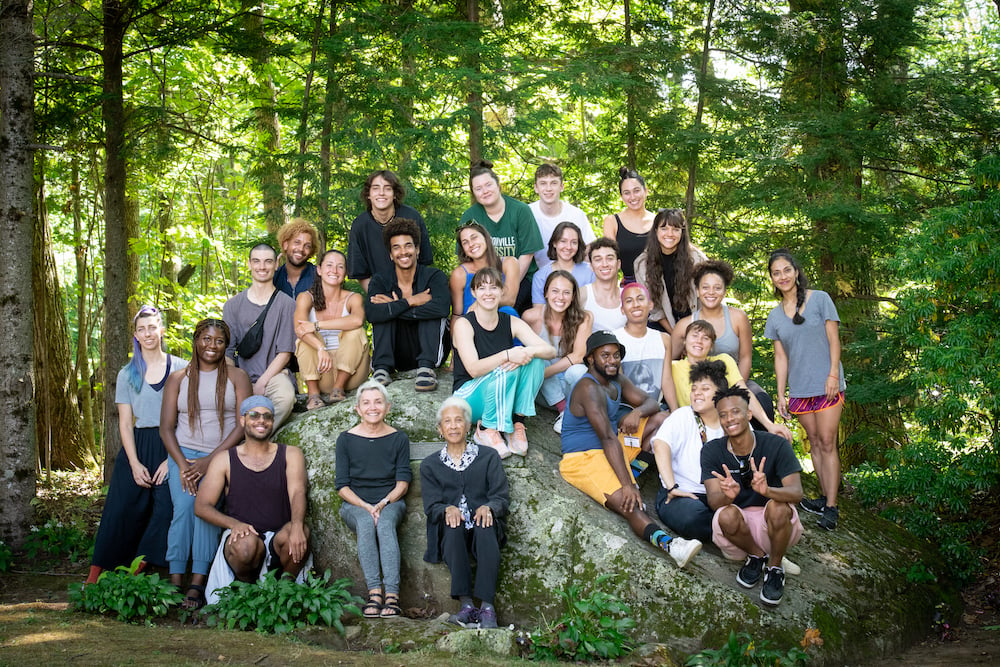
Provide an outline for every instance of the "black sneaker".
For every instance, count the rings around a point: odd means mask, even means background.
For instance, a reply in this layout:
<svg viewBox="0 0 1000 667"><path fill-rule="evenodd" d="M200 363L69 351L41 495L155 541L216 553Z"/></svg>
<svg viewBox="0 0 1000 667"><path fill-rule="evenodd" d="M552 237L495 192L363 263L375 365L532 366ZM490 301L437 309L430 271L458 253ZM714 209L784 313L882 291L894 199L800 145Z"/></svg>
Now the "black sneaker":
<svg viewBox="0 0 1000 667"><path fill-rule="evenodd" d="M838 507L825 506L823 510L821 517L817 522L817 525L825 530L832 531L837 528L839 520L839 511Z"/></svg>
<svg viewBox="0 0 1000 667"><path fill-rule="evenodd" d="M765 563L767 560L767 556L760 556L748 555L744 564L738 572L736 579L739 584L747 589L752 588L759 582Z"/></svg>
<svg viewBox="0 0 1000 667"><path fill-rule="evenodd" d="M818 498L812 499L808 499L804 498L800 501L799 506L802 510L818 515L822 516L824 512L823 511L826 506L826 496L819 496Z"/></svg>
<svg viewBox="0 0 1000 667"><path fill-rule="evenodd" d="M448 618L448 622L455 624L467 629L479 627L479 610L473 606L462 607L458 613L452 615Z"/></svg>
<svg viewBox="0 0 1000 667"><path fill-rule="evenodd" d="M759 596L761 601L771 605L776 605L780 603L783 595L785 573L781 567L767 567L764 573L764 580L761 591Z"/></svg>

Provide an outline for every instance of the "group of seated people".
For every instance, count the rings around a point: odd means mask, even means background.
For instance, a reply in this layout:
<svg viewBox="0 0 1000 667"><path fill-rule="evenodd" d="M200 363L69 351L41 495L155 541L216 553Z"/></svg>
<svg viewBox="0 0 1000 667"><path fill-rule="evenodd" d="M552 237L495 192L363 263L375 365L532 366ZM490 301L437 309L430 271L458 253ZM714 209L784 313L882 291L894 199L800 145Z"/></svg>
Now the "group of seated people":
<svg viewBox="0 0 1000 667"><path fill-rule="evenodd" d="M251 580L273 568L300 577L308 568L304 460L299 450L269 441L293 410L299 378L306 386L308 410L343 401L353 389L359 424L337 437L336 476L343 520L358 536L358 552L369 593L365 617L399 616L399 560L395 534L411 479L408 438L385 423L393 373L415 369L414 390L435 391L437 371L453 347L453 395L440 407L438 425L446 446L421 464L430 563L445 560L452 572L452 595L461 603L455 622L495 628L494 592L509 496L501 458L528 454L526 419L536 414L536 403L555 409L562 445L563 479L626 519L633 533L666 551L683 568L710 538L728 558L745 560L736 580L749 589L762 580L761 601L779 604L786 572L798 569L784 555L802 534L796 507L819 515L818 526L835 529L840 468L836 442L844 389L836 311L827 293L811 289L797 261L785 251L774 251L767 266L778 303L763 330L774 343L778 414L797 416L808 437L822 496L804 500L788 427L775 423L773 399L751 379L752 331L746 313L724 302L734 272L727 262L709 259L692 244L682 210L645 211L646 184L634 170L621 169L619 187L625 209L604 219L604 236L596 239L585 214L561 199L562 171L548 163L535 171L536 202L529 206L503 194L490 162L470 169L472 202L454 233L458 264L449 277L435 267L426 226L418 212L403 204L405 189L392 171L376 171L361 191L366 210L351 225L347 254L331 249L310 263L321 242L313 225L296 218L277 233L281 254L265 243L249 251L250 287L225 302L221 319L203 319L195 329L190 364L162 351L163 319L157 308L143 307L134 318L133 357L117 378L121 441L89 580L141 553L149 565L166 566L178 587L191 564L185 604L196 608L231 579ZM674 538L646 513L635 479L654 464L662 485L654 509ZM346 278L358 279L364 295L344 288ZM479 564L473 581L469 555ZM370 349L364 323L371 323Z"/></svg>

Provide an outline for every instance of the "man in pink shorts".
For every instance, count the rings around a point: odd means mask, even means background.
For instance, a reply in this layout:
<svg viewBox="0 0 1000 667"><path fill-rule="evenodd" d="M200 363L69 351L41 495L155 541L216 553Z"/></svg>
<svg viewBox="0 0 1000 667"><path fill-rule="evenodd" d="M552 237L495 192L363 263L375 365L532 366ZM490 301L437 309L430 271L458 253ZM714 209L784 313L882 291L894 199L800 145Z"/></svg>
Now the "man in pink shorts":
<svg viewBox="0 0 1000 667"><path fill-rule="evenodd" d="M714 401L725 436L708 442L701 453L702 476L710 508L716 510L713 519L713 541L729 560L746 559L735 579L744 588L753 588L764 577L759 599L770 605L778 605L783 597L785 573L780 564L787 550L799 541L803 530L795 507L803 495L800 478L801 468L788 441L780 437L750 428L749 393L741 387L735 386L715 393Z"/></svg>

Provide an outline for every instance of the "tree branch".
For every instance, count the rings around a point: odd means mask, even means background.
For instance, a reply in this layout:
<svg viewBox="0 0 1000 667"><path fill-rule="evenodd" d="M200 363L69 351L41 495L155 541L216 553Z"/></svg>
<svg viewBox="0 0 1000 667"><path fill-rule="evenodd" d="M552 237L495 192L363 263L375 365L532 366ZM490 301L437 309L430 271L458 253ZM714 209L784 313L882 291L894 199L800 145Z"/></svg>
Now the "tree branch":
<svg viewBox="0 0 1000 667"><path fill-rule="evenodd" d="M956 185L970 185L969 181L959 181L941 178L937 178L906 170L887 167L880 167L863 163L861 168L871 170L902 174L915 177L934 182Z"/></svg>

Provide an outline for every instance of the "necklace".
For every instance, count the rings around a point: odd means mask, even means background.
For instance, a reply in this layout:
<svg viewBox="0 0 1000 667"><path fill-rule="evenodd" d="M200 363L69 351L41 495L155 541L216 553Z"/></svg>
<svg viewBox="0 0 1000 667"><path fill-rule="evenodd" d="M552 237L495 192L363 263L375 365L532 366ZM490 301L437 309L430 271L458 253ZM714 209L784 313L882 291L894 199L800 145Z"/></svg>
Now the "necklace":
<svg viewBox="0 0 1000 667"><path fill-rule="evenodd" d="M753 441L753 446L750 453L744 457L736 455L732 447L731 440L727 438L727 448L730 454L733 456L737 463L741 465L746 463L754 454L756 446L756 440L755 435L751 429L751 434Z"/></svg>
<svg viewBox="0 0 1000 667"><path fill-rule="evenodd" d="M395 218L395 211L393 211L385 220L381 220L378 216L375 215L374 211L371 212L372 217L376 220L376 222L382 226L384 226Z"/></svg>

